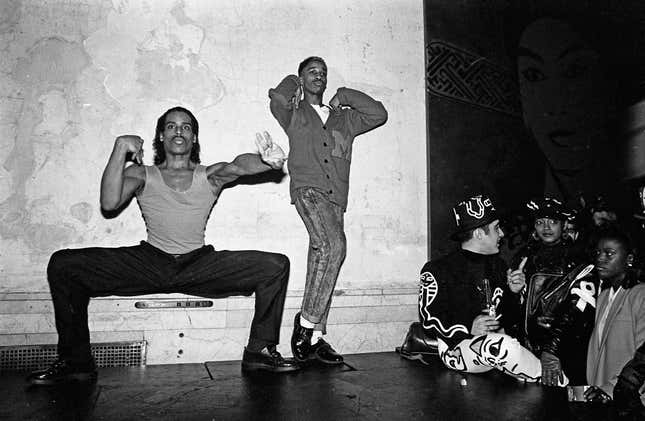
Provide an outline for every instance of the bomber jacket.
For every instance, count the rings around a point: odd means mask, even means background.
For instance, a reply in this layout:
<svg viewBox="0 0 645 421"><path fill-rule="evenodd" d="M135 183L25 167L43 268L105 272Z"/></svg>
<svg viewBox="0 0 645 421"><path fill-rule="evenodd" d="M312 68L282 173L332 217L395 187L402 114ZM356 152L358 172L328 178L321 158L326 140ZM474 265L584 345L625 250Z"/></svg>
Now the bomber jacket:
<svg viewBox="0 0 645 421"><path fill-rule="evenodd" d="M338 204L345 211L347 206L352 145L356 136L385 123L387 119L387 112L382 103L359 91L343 87L339 88L336 94L341 104L341 109L331 110L327 121L323 123L317 113L310 104L303 100L296 109L291 101L299 85L297 75L289 75L282 80L276 88L269 90L271 112L287 134L289 141L288 167L290 176L290 189L292 204L295 200L295 191L301 187L314 187L324 192L332 202Z"/></svg>

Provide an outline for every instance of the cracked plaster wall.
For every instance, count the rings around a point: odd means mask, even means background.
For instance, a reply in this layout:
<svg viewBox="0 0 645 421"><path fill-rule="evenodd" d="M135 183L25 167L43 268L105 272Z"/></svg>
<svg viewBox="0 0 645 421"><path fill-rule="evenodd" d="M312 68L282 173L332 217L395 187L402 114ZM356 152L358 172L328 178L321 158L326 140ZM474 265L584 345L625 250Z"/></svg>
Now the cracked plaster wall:
<svg viewBox="0 0 645 421"><path fill-rule="evenodd" d="M152 164L151 140L156 119L165 109L180 104L192 109L201 123L202 163L225 161L254 148L255 131L267 130L286 149L288 140L269 112L267 90L288 73L294 73L300 60L309 55L325 56L329 67L327 101L339 86L355 87L383 101L390 115L387 125L358 138L354 146L349 205L346 217L348 255L339 279L339 288L376 288L401 285L414 286L427 253L426 167L422 1L362 1L342 0L326 4L302 1L250 1L8 0L0 3L0 293L48 291L45 270L50 254L60 248L131 245L146 237L138 207L134 203L116 219L102 218L98 202L100 176L117 134L134 133L146 139L144 162ZM282 252L292 260L290 289L304 288L307 233L289 200L287 176L281 182L239 186L224 191L209 220L205 240L219 249L254 248Z"/></svg>

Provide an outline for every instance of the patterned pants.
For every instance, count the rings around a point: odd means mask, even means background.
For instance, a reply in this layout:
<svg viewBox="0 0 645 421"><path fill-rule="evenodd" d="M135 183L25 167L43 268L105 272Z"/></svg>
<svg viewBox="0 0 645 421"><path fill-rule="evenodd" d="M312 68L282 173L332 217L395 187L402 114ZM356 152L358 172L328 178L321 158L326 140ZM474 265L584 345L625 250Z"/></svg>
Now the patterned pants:
<svg viewBox="0 0 645 421"><path fill-rule="evenodd" d="M304 187L298 189L295 198L295 207L304 223L309 235L309 245L305 288L301 312L302 317L316 325L315 329L326 333L326 324L334 290L340 269L346 254L346 239L344 231L344 216L343 209L338 205L330 201L324 193L314 188Z"/></svg>
<svg viewBox="0 0 645 421"><path fill-rule="evenodd" d="M463 340L450 350L444 341L438 339L438 348L440 357L443 363L449 368L459 371L471 373L482 373L495 368L518 379L533 382L538 381L541 376L542 369L540 360L524 347L515 339L505 334L495 333L491 333ZM564 386L569 380L565 378Z"/></svg>

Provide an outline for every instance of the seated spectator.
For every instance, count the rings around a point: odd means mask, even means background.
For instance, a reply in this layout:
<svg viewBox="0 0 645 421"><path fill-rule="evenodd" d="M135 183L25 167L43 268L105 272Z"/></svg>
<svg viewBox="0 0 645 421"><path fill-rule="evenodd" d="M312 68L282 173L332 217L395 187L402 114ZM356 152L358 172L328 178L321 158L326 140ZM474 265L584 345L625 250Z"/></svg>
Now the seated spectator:
<svg viewBox="0 0 645 421"><path fill-rule="evenodd" d="M453 208L457 228L452 238L460 243L459 250L424 265L420 275L419 312L421 322L428 333L437 337L439 357L446 366L457 371L475 373L485 372L495 368L519 379L536 382L541 375L541 362L515 339L504 333L504 326L515 323L520 311L519 293L524 286L523 275L519 269L506 275L507 266L498 255L500 241L504 235L499 223L499 217L490 199L482 196L475 196L461 202Z"/></svg>
<svg viewBox="0 0 645 421"><path fill-rule="evenodd" d="M641 396L639 392L645 384L645 342L637 350L633 359L628 362L623 368L619 376L613 392L615 407L621 420L641 420L645 419L645 406L642 401Z"/></svg>
<svg viewBox="0 0 645 421"><path fill-rule="evenodd" d="M630 238L624 233L612 226L608 227L599 233L596 251L596 268L604 289L599 295L594 329L588 345L587 378L592 386L585 393L585 399L589 401L604 402L611 400L620 374L627 362L633 358L636 352L636 348L645 342L645 284L640 284L632 270L635 257ZM645 397L640 393L640 400L645 402Z"/></svg>

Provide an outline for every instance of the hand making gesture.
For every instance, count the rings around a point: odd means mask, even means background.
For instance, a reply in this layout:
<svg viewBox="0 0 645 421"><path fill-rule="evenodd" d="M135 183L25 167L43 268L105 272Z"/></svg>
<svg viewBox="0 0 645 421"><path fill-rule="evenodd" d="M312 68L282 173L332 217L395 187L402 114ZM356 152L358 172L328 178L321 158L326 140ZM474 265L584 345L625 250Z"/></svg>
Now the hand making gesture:
<svg viewBox="0 0 645 421"><path fill-rule="evenodd" d="M520 292L525 288L526 284L526 277L523 271L526 263L529 257L524 257L520 263L518 268L512 272L510 268L507 270L507 283L509 288L512 292L516 294Z"/></svg>
<svg viewBox="0 0 645 421"><path fill-rule="evenodd" d="M281 147L273 142L269 133L265 131L262 133L256 133L256 141L262 161L274 169L281 169L287 157Z"/></svg>

